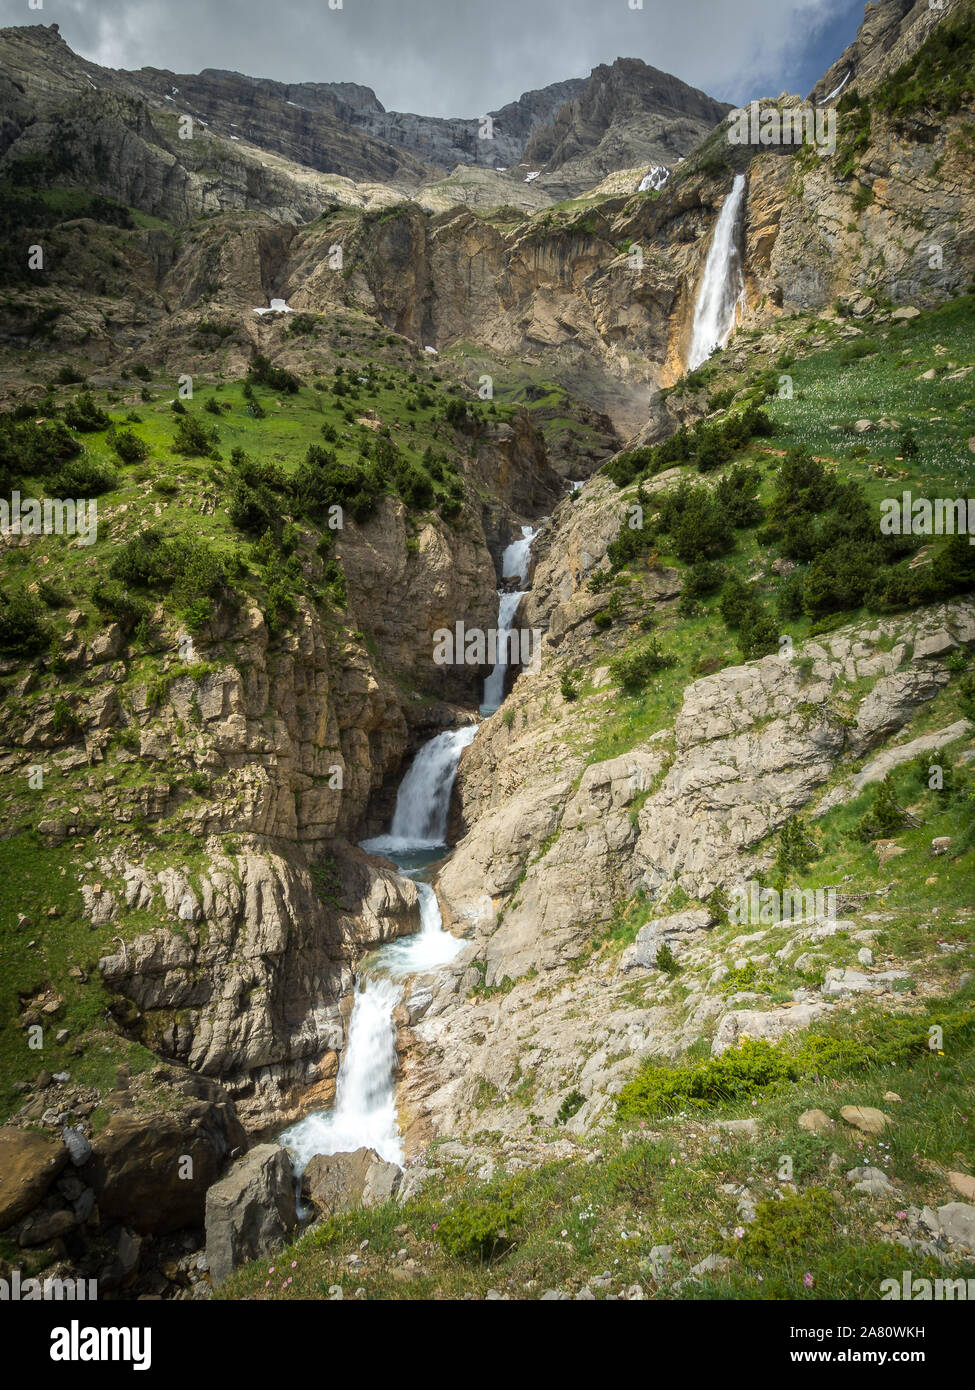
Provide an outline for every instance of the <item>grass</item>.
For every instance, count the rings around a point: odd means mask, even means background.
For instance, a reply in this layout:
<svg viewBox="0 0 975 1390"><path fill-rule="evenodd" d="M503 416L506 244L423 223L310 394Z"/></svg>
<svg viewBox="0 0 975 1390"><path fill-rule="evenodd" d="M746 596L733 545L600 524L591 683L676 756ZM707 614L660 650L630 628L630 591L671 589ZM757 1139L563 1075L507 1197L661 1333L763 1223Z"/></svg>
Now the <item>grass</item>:
<svg viewBox="0 0 975 1390"><path fill-rule="evenodd" d="M730 1109L702 1106L693 1123L682 1117L662 1118L652 1131L638 1124L615 1126L592 1140L574 1140L577 1156L479 1182L449 1167L416 1198L319 1221L285 1249L236 1273L218 1293L218 1298L285 1299L324 1298L338 1284L348 1296L361 1287L367 1299L483 1298L490 1288L514 1298L537 1298L546 1289L593 1288L598 1298L638 1282L649 1298L874 1299L882 1281L908 1265L918 1277L967 1277L969 1266L959 1257L942 1264L891 1242L907 1226L901 1213L909 1206L952 1200L943 1169L975 1167L973 1092L975 1049L970 1029L944 1057L926 1050L905 1060L858 1068L848 1075L810 1078L729 1108L758 1122L758 1138L716 1136L705 1127L709 1119ZM495 1204L502 1197L520 1210L507 1252L485 1262L450 1256L436 1238L442 1221ZM835 1118L844 1104L875 1105L894 1112L894 1124L879 1138L868 1137L838 1121L827 1135L807 1134L795 1124L802 1110L819 1107ZM896 1186L889 1198L853 1195L844 1173L857 1165L878 1166ZM727 1270L684 1283L691 1267L713 1252L731 1260ZM652 1247L672 1244L672 1261L658 1277L649 1258ZM755 1222L741 1220L737 1192L746 1186L757 1208ZM791 1179L779 1179L784 1154L790 1159ZM897 1092L900 1102L884 1101L887 1092Z"/></svg>

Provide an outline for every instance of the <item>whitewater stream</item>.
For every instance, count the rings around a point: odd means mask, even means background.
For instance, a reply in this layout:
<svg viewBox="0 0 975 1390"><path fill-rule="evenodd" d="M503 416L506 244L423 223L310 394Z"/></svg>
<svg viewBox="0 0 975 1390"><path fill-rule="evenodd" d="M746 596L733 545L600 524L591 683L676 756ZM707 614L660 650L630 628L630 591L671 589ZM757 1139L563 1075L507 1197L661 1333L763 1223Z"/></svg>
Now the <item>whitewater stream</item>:
<svg viewBox="0 0 975 1390"><path fill-rule="evenodd" d="M400 785L389 833L361 842L364 850L390 859L416 884L420 908L420 930L383 946L368 955L360 965L347 1038L338 1074L334 1107L312 1113L280 1135L280 1143L291 1152L295 1174L300 1174L313 1155L349 1152L361 1147L373 1148L383 1159L403 1166L404 1154L396 1110L396 1031L393 1016L408 976L433 970L451 961L465 944L444 930L436 895L427 877L447 848L447 826L451 796L461 754L474 740L478 727L472 725L440 733L421 746ZM529 570L533 528L523 527L522 538L506 548L502 557L502 578L525 583ZM499 631L511 622L523 592L499 592ZM489 704L489 684L501 703L506 667L497 668L485 679L484 705Z"/></svg>
<svg viewBox="0 0 975 1390"><path fill-rule="evenodd" d="M735 176L732 188L725 200L717 221L698 293L692 328L692 337L687 366L690 372L703 364L718 348L724 346L734 326L737 306L743 297L745 288L739 244L739 229L743 208L746 178L741 174Z"/></svg>

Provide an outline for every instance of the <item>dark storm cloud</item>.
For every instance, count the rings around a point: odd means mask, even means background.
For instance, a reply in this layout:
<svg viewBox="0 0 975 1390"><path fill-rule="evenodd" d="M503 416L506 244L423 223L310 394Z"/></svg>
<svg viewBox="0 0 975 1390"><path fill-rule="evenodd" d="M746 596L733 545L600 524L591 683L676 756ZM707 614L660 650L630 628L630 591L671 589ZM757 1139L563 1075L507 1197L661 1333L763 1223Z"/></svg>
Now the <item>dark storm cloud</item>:
<svg viewBox="0 0 975 1390"><path fill-rule="evenodd" d="M587 76L593 66L623 56L638 57L723 99L741 102L756 94L776 94L784 88L805 92L853 36L863 0L643 0L643 10L629 8L637 0L342 0L342 9L331 9L327 0L73 0L45 0L41 11L28 10L26 0L1 0L0 11L5 24L58 22L65 40L86 57L111 67L156 66L186 73L213 66L286 81L354 81L373 87L387 108L433 115L475 116L504 104L524 91L572 76Z"/></svg>

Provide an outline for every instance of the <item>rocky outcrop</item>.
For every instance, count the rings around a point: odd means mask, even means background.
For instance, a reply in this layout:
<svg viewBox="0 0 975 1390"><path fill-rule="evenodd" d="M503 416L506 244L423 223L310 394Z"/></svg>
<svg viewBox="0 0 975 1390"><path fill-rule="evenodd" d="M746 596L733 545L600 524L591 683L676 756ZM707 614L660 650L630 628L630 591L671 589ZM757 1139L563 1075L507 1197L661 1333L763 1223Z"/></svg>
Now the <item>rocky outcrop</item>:
<svg viewBox="0 0 975 1390"><path fill-rule="evenodd" d="M227 1160L245 1151L247 1140L226 1093L214 1083L192 1078L183 1094L190 1096L177 1113L117 1113L93 1140L91 1157L79 1171L83 1181L93 1190L102 1219L114 1220L141 1234L158 1234L203 1225L207 1190L216 1182Z"/></svg>
<svg viewBox="0 0 975 1390"><path fill-rule="evenodd" d="M535 131L523 152L522 163L531 171L541 171L541 182L557 199L574 196L599 183L609 172L642 164L671 167L690 151L731 108L673 77L635 59L619 58L612 64L595 67L582 91L562 108L552 123Z"/></svg>
<svg viewBox="0 0 975 1390"><path fill-rule="evenodd" d="M63 1144L46 1135L5 1125L0 1131L0 1230L5 1230L34 1208L42 1199L69 1159L69 1151Z"/></svg>
<svg viewBox="0 0 975 1390"><path fill-rule="evenodd" d="M285 1239L297 1221L291 1162L285 1149L266 1143L256 1147L233 1165L225 1177L211 1186L206 1193L206 1258L213 1287L219 1287L237 1267L268 1252Z"/></svg>
<svg viewBox="0 0 975 1390"><path fill-rule="evenodd" d="M355 1151L313 1156L304 1169L301 1182L302 1195L318 1212L332 1215L362 1207L369 1207L386 1201L398 1191L402 1177L402 1170L397 1164L383 1160L373 1149L360 1148Z"/></svg>
<svg viewBox="0 0 975 1390"><path fill-rule="evenodd" d="M118 952L100 960L100 972L111 990L126 1001L118 1010L123 1021L153 1050L225 1082L247 1124L265 1130L285 1123L311 1107L328 1105L333 1097L338 1054L345 1043L341 1002L352 990L352 962L359 951L419 927L416 887L358 850L340 846L317 892L308 870L285 851L272 852L255 844L229 859L217 841L210 841L208 868L193 882L173 868L153 876L141 865L107 862L99 866L99 894L88 896L94 913L124 916L125 909L155 911L166 923L122 945Z"/></svg>

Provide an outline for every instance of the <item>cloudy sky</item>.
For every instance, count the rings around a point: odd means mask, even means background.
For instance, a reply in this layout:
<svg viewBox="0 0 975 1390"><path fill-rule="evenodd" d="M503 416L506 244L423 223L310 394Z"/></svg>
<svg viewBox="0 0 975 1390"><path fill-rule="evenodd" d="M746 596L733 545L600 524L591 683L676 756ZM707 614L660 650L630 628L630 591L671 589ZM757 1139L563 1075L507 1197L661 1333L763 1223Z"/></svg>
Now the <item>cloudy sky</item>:
<svg viewBox="0 0 975 1390"><path fill-rule="evenodd" d="M341 8L330 9L330 0L59 0L43 0L42 10L28 10L26 0L0 0L2 24L58 23L64 39L83 56L109 67L153 66L187 73L214 66L285 81L355 81L372 87L388 109L473 118L528 91L571 76L587 76L593 66L624 56L638 57L736 105L754 96L789 90L805 94L850 41L863 14L863 0L642 0L642 9L629 8L639 0L341 0Z"/></svg>

